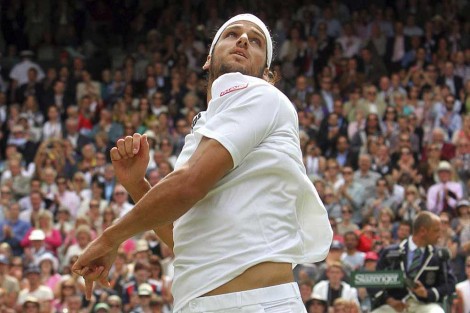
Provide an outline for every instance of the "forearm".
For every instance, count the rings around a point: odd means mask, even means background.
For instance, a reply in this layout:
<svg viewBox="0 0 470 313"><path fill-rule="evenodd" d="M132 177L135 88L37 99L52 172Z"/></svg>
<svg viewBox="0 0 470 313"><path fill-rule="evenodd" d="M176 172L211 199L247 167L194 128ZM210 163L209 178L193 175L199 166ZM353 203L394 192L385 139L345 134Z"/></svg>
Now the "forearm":
<svg viewBox="0 0 470 313"><path fill-rule="evenodd" d="M148 191L150 191L151 187L149 183L146 179L142 179L142 180L134 184L124 186L135 203L139 202L144 196Z"/></svg>
<svg viewBox="0 0 470 313"><path fill-rule="evenodd" d="M125 186L130 195L135 203L139 202L144 196L146 194L151 190L151 186L147 180L143 179L143 180L137 183L130 186ZM173 241L173 224L169 222L169 224L158 227L154 227L153 230L164 243L172 249L174 244Z"/></svg>
<svg viewBox="0 0 470 313"><path fill-rule="evenodd" d="M103 232L110 240L119 244L125 240L137 234L172 222L184 214L199 200L200 196L195 195L188 186L188 178L184 170L173 172L158 184L143 195L132 210ZM132 191L134 196L138 196L138 192Z"/></svg>

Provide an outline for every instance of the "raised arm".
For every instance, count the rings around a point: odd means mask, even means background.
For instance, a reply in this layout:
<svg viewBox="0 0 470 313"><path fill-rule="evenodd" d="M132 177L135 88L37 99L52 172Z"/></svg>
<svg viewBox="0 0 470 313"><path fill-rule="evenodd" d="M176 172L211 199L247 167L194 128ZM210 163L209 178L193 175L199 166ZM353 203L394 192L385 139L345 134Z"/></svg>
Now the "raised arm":
<svg viewBox="0 0 470 313"><path fill-rule="evenodd" d="M117 180L121 183L128 192L136 204L152 187L145 178L145 174L149 161L149 145L146 137L136 133L132 136L127 136L126 138L118 140L116 146L111 151L111 159ZM173 225L171 223L154 229L161 240L173 250Z"/></svg>
<svg viewBox="0 0 470 313"><path fill-rule="evenodd" d="M103 234L90 244L82 254L72 268L74 272L85 277L87 298L91 297L93 281L98 281L103 284L108 285L107 279L109 270L114 261L119 245L125 240L139 233L174 221L184 214L208 193L215 184L233 168L233 161L231 155L220 143L215 140L204 137L194 153L185 165L170 174L142 197L131 211L120 219L116 223L105 230Z"/></svg>

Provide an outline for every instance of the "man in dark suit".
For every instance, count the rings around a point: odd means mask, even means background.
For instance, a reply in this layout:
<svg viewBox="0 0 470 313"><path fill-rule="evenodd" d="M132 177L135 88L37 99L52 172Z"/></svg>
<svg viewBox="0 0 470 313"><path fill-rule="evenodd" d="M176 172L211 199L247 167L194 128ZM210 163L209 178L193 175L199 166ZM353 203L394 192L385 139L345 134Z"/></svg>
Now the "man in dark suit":
<svg viewBox="0 0 470 313"><path fill-rule="evenodd" d="M70 141L75 151L78 155L81 155L81 151L84 146L92 142L92 139L80 133L78 129L78 119L74 118L67 118L66 122L65 120L65 125L63 134L63 138Z"/></svg>
<svg viewBox="0 0 470 313"><path fill-rule="evenodd" d="M438 216L428 211L423 211L418 214L413 223L413 232L411 236L398 244L387 247L382 252L376 270L402 270L404 275L406 288L400 288L377 291L374 296L376 308L373 312L401 312L407 309L411 312L444 312L439 304L446 296L450 296L454 292L456 280L450 268L449 263L442 255L442 250L436 249L435 245L440 235L441 222Z"/></svg>
<svg viewBox="0 0 470 313"><path fill-rule="evenodd" d="M69 94L65 93L65 89L66 85L62 80L58 80L54 82L53 89L48 92L44 93L42 101L47 108L53 105L58 106L61 116L62 120L64 120L66 116L66 108L73 104L73 98L71 98Z"/></svg>
<svg viewBox="0 0 470 313"><path fill-rule="evenodd" d="M449 88L452 94L457 97L460 95L460 91L463 87L463 82L462 78L454 74L454 66L452 62L448 61L447 61L444 68L443 75L439 76L437 80L437 84L440 85L447 85Z"/></svg>
<svg viewBox="0 0 470 313"><path fill-rule="evenodd" d="M394 26L394 36L387 39L386 50L384 60L386 60L389 73L390 72L398 72L401 68L401 63L405 55L408 50L409 43L408 38L404 35L403 30L403 24L401 21L397 21Z"/></svg>
<svg viewBox="0 0 470 313"><path fill-rule="evenodd" d="M38 70L32 66L27 73L28 81L20 86L17 90L16 101L22 104L28 96L34 96L38 101L41 110L44 114L42 103L38 100L42 99L42 86L38 79Z"/></svg>

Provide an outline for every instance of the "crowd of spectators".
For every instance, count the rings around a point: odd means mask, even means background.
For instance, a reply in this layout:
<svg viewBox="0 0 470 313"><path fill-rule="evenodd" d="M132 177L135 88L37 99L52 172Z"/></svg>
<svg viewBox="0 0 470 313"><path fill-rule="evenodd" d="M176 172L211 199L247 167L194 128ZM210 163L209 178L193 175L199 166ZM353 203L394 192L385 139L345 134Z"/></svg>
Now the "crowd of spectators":
<svg viewBox="0 0 470 313"><path fill-rule="evenodd" d="M137 132L148 136L151 149L147 177L152 186L171 172L194 119L206 106L206 76L202 69L213 33L227 18L241 12L254 12L270 26L276 45L273 69L278 75L276 86L291 99L298 112L301 146L307 172L326 207L335 236L326 262L299 265L294 272L309 313L370 310L370 297L365 290L348 285L350 272L357 269L374 270L380 249L410 236L412 218L425 209L441 217L442 233L439 245L450 250L452 267L460 282L470 278L469 269L465 275L465 259L470 253L470 81L470 4L461 0L434 1L422 0L241 1L65 0L12 0L0 2L0 185L0 305L2 312L171 312L172 252L151 231L124 243L110 274L111 287L96 287L92 301L85 301L83 281L69 270L82 249L114 221L132 209L132 201L124 188L115 179L109 153L118 138ZM336 292L326 296L326 281Z"/></svg>

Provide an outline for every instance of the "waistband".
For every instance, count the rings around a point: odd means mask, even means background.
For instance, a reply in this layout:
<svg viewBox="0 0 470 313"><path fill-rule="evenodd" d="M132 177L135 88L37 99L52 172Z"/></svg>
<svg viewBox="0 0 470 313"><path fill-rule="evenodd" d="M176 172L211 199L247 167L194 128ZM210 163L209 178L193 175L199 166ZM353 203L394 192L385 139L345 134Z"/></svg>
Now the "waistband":
<svg viewBox="0 0 470 313"><path fill-rule="evenodd" d="M232 308L264 303L279 300L283 300L293 298L300 298L300 292L297 283L293 282L284 284L237 292L211 296L197 298L190 301L180 310L174 313L198 313L210 311L224 310Z"/></svg>

